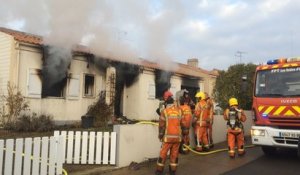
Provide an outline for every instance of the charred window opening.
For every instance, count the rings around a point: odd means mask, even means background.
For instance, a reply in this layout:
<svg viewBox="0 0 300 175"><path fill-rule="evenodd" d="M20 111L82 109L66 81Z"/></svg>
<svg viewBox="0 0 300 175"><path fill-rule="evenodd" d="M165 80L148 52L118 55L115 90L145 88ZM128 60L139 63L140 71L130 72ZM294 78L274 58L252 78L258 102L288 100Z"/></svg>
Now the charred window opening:
<svg viewBox="0 0 300 175"><path fill-rule="evenodd" d="M117 84L118 82L122 84L123 84L127 87L129 87L136 81L138 76L140 72L140 70L139 66L131 64L125 63L116 63L115 65L117 76Z"/></svg>
<svg viewBox="0 0 300 175"><path fill-rule="evenodd" d="M49 97L64 97L65 95L65 90L67 82L67 77L63 78L61 81L54 83L49 83L48 79L43 76L42 91L42 98Z"/></svg>
<svg viewBox="0 0 300 175"><path fill-rule="evenodd" d="M186 78L182 78L182 82L181 89L187 89L189 92L189 94L193 101L196 102L195 96L198 91L200 90L199 85L199 80L200 80L199 78L191 77L184 77Z"/></svg>
<svg viewBox="0 0 300 175"><path fill-rule="evenodd" d="M84 96L88 96L90 97L94 96L94 90L95 84L94 75L92 75L86 74L84 77Z"/></svg>
<svg viewBox="0 0 300 175"><path fill-rule="evenodd" d="M64 97L65 95L66 88L67 82L68 68L70 64L71 58L71 52L62 48L55 47L51 46L44 46L43 49L43 57L42 78L42 98L49 97Z"/></svg>
<svg viewBox="0 0 300 175"><path fill-rule="evenodd" d="M164 92L170 88L171 86L170 80L172 75L174 74L171 72L169 72L161 70L155 70L155 83L156 95L155 93L156 98L162 98Z"/></svg>
<svg viewBox="0 0 300 175"><path fill-rule="evenodd" d="M115 99L114 104L115 106L114 111L116 116L122 116L122 106L123 100L122 102L123 92L124 86L129 87L135 83L140 72L140 67L136 65L126 63L122 63L118 62L119 63L115 63L116 73L116 84Z"/></svg>

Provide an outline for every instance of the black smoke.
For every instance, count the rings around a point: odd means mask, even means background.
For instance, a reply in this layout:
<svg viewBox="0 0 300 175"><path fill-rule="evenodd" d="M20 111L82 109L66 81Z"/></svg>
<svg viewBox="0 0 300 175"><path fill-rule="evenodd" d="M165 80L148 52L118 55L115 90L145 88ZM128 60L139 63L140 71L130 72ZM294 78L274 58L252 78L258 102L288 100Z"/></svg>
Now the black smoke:
<svg viewBox="0 0 300 175"><path fill-rule="evenodd" d="M163 70L156 69L155 72L155 77L156 93L156 98L160 98L164 95L162 94L171 87L171 85L170 81L171 77L173 74L172 72L163 71Z"/></svg>
<svg viewBox="0 0 300 175"><path fill-rule="evenodd" d="M111 62L110 60L106 58L93 56L91 60L91 62L95 64L96 68L98 68L98 70L105 70L109 67L111 66Z"/></svg>
<svg viewBox="0 0 300 175"><path fill-rule="evenodd" d="M44 46L43 49L43 54L42 75L42 97L52 96L57 97L62 97L64 92L64 88L66 87L68 71L68 69L70 65L71 58L72 56L70 51L63 48L60 48L52 46Z"/></svg>

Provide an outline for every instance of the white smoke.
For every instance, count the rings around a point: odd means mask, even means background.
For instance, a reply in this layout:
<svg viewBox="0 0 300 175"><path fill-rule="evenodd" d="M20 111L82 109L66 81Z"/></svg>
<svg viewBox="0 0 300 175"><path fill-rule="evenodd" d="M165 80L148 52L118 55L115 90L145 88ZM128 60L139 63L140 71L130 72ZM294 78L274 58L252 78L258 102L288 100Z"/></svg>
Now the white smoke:
<svg viewBox="0 0 300 175"><path fill-rule="evenodd" d="M159 60L161 64L169 65L171 59L169 55L168 46L170 43L170 37L175 27L180 25L185 16L182 0L165 0L161 1L141 0L124 0L120 1L116 0L47 0L43 1L29 0L12 0L8 1L4 0L0 0L0 25L10 26L18 21L18 28L22 31L43 36L46 44L61 47L70 51L74 45L82 43L86 44L91 50L95 54L102 57L128 60L142 57L143 58L155 61Z"/></svg>

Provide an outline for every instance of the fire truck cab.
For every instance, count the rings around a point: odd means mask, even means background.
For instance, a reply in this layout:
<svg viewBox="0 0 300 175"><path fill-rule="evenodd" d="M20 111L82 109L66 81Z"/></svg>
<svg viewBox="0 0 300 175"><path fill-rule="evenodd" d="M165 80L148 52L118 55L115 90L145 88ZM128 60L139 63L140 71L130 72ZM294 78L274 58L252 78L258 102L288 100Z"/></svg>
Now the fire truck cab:
<svg viewBox="0 0 300 175"><path fill-rule="evenodd" d="M285 147L298 149L298 155L300 152L300 80L300 58L291 58L285 59L269 60L266 65L259 65L256 70L253 97L253 102L252 109L253 107L254 125L251 129L252 143L255 145L260 145L264 153L268 155L275 154L278 147Z"/></svg>

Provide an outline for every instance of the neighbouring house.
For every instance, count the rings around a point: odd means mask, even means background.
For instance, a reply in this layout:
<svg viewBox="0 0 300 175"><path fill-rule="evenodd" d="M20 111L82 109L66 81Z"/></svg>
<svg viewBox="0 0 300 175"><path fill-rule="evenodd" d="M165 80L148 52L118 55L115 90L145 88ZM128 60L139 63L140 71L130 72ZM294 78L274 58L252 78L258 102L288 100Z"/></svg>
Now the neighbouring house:
<svg viewBox="0 0 300 175"><path fill-rule="evenodd" d="M198 59L189 59L187 64L170 63L168 68L162 66L156 63L141 59L136 59L136 61L129 61L106 58L102 58L93 54L85 47L78 45L73 48L71 52L66 51L58 47L46 45L43 41L43 37L5 28L0 28L0 93L6 94L7 83L9 82L17 87L30 103L31 112L53 114L54 120L63 122L80 120L81 116L87 112L89 106L99 98L97 98L101 93L105 98L107 104L113 103L114 107L114 114L117 116L125 116L130 119L145 120L149 120L158 119L155 111L165 90L169 88L175 94L177 90L185 89L189 90L193 96L199 90L207 92L211 95L217 75L216 71L208 71L198 67Z"/></svg>

